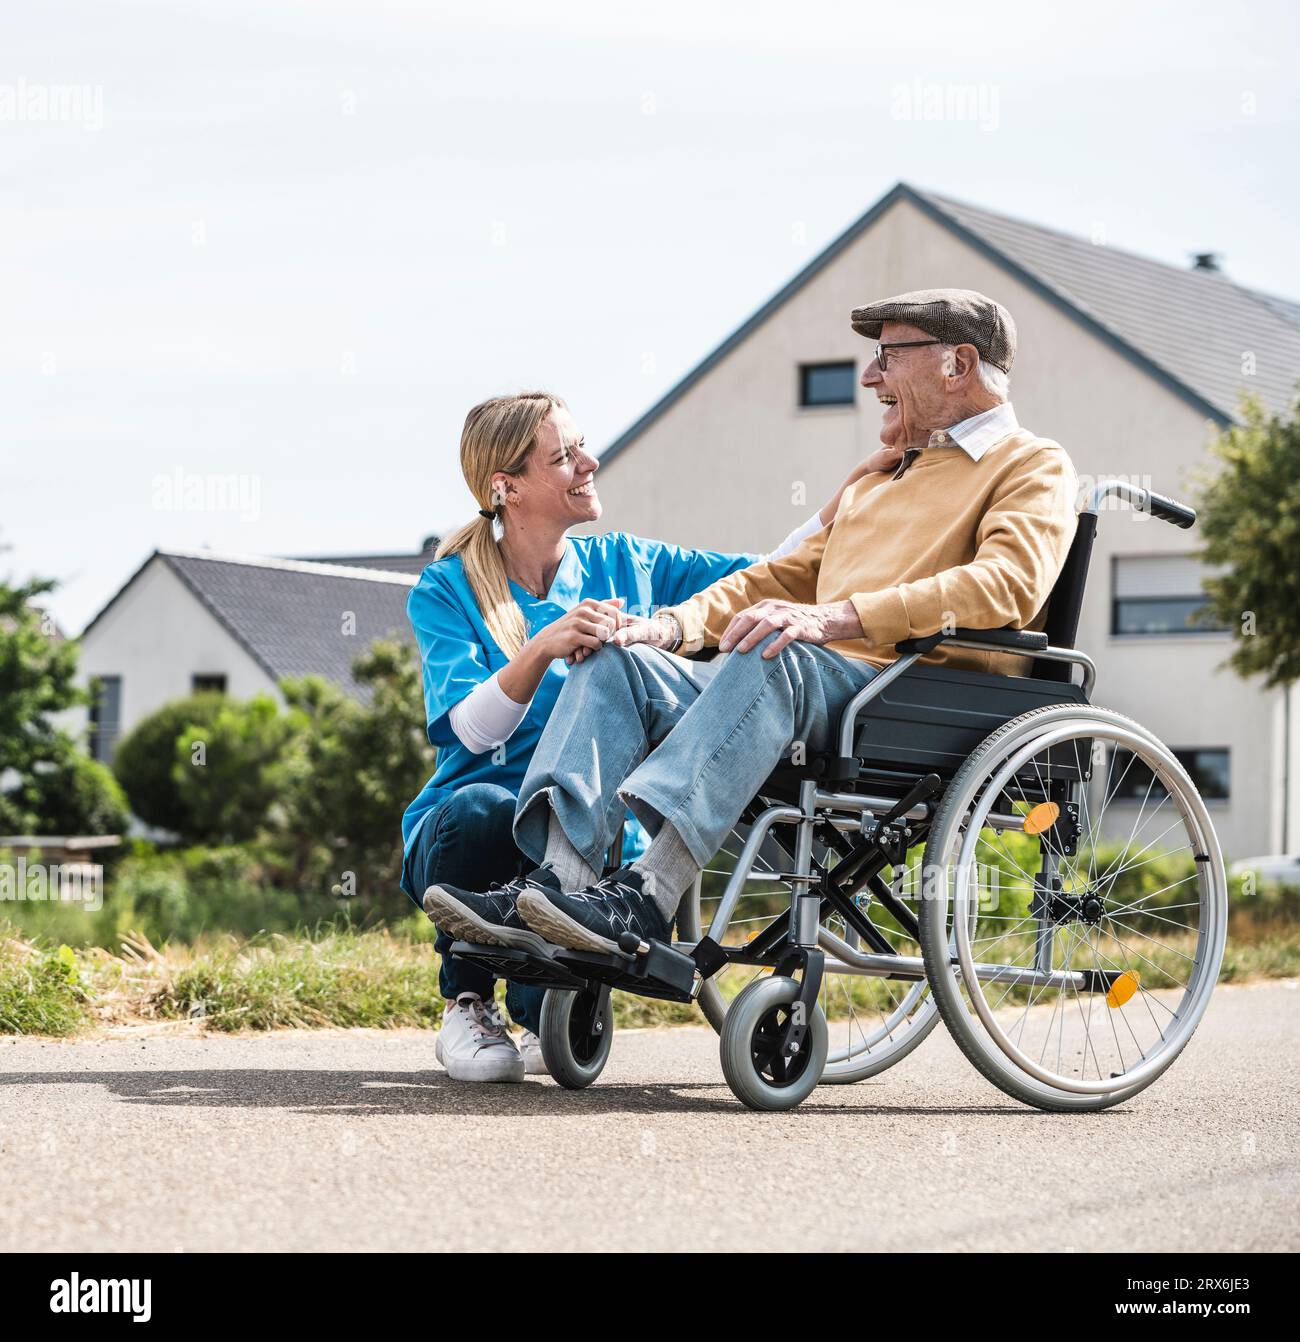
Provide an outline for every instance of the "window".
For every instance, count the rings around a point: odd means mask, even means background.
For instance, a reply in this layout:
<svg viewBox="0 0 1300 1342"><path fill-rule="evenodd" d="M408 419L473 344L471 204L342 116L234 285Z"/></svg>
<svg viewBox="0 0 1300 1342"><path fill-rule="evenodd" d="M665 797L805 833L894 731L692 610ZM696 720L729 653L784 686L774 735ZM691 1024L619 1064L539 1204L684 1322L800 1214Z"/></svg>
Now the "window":
<svg viewBox="0 0 1300 1342"><path fill-rule="evenodd" d="M1112 764L1101 775L1113 800L1149 801L1157 805L1167 793L1159 783L1154 783L1151 770L1127 750L1117 749ZM1206 800L1228 800L1230 795L1229 749L1225 748L1174 749L1174 754L1187 771L1198 790Z"/></svg>
<svg viewBox="0 0 1300 1342"><path fill-rule="evenodd" d="M1200 581L1205 571L1195 556L1133 556L1114 558L1113 567L1112 634L1170 634L1221 631L1226 627L1194 623L1192 616L1206 604Z"/></svg>
<svg viewBox="0 0 1300 1342"><path fill-rule="evenodd" d="M105 763L110 763L120 727L121 691L121 676L102 676L95 679L92 686L92 701L90 707L90 753L95 760Z"/></svg>
<svg viewBox="0 0 1300 1342"><path fill-rule="evenodd" d="M192 679L192 691L196 693L211 691L225 693L227 686L227 676L223 673L213 673L209 674L193 674Z"/></svg>
<svg viewBox="0 0 1300 1342"><path fill-rule="evenodd" d="M850 361L800 365L800 406L813 407L839 405L851 405L855 404L856 364Z"/></svg>

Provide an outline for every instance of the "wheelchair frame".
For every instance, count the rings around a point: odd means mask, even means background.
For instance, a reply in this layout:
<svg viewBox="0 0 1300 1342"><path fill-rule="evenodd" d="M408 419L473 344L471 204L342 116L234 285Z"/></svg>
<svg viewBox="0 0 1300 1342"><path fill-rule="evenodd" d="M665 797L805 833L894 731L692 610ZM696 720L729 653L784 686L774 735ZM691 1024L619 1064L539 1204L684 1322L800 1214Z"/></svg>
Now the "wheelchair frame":
<svg viewBox="0 0 1300 1342"><path fill-rule="evenodd" d="M548 1029L543 1011L542 1049L562 1085L589 1085L609 1054L610 989L685 1002L696 999L707 982L727 966L739 964L771 969L774 978L798 982L798 996L784 1008L772 1044L787 1061L808 1055L824 975L829 972L919 982L928 978L924 956L899 955L853 898L865 888L911 940L923 943L918 919L881 878L886 867L897 867L911 847L928 839L944 792L963 760L994 731L1034 708L1064 706L1088 712L1097 671L1090 657L1074 646L1098 512L1107 497L1124 496L1138 508L1186 529L1195 523L1194 510L1121 480L1099 482L1080 512L1070 553L1049 599L1044 631L957 629L899 642L897 658L858 692L841 716L837 754L775 771L742 816L751 828L707 930L694 942L644 942L624 933L618 954L603 955L552 947L548 955L456 942L452 951L488 967L497 975L583 996L587 1008L575 1019L570 998L561 1025ZM741 944L726 944L726 930L765 840L785 825L794 827L790 870L762 875L791 885L790 908ZM965 963L981 981L1105 996L1115 989L1121 971L1055 968L1041 932L1033 965L1018 967L966 958ZM1030 677L1011 677L942 666L922 666L909 685L939 690L949 703L888 701L888 692L938 644L985 651L1024 654L1035 659ZM1076 750L1074 763L1051 756L1032 787L1070 812L1072 791L1090 780ZM724 1028L724 1070L741 1099L759 1109L791 1107L745 1091L728 1068ZM982 825L995 830L1022 828L1024 813L989 810ZM856 947L821 925L833 912L862 944ZM870 740L859 742L862 716L873 704L886 706L885 716L869 718ZM814 859L814 837L840 859L832 867ZM907 763L918 742L937 768ZM560 1058L567 1047L582 1065Z"/></svg>

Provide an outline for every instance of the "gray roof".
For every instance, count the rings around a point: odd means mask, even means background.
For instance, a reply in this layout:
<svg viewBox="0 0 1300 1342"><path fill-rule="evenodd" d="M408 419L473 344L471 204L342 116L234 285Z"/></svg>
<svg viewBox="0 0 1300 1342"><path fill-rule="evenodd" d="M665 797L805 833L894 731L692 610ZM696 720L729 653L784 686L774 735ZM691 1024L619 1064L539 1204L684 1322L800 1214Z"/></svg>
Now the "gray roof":
<svg viewBox="0 0 1300 1342"><path fill-rule="evenodd" d="M420 551L391 554L360 555L294 556L297 560L309 563L375 569L418 576L428 564L432 562L440 539L436 534L426 538Z"/></svg>
<svg viewBox="0 0 1300 1342"><path fill-rule="evenodd" d="M1168 265L924 192L933 205L1036 276L1060 296L1145 355L1176 380L1205 398L1226 418L1235 418L1242 390L1254 390L1269 409L1281 410L1294 398L1300 373L1300 304L1244 288L1221 272ZM1243 356L1254 354L1255 374L1242 375Z"/></svg>
<svg viewBox="0 0 1300 1342"><path fill-rule="evenodd" d="M384 571L418 576L429 563L433 562L433 555L429 552L415 554L303 557L296 562Z"/></svg>
<svg viewBox="0 0 1300 1342"><path fill-rule="evenodd" d="M411 574L297 561L194 551L155 551L86 628L83 638L155 559L166 565L272 678L318 674L362 700L369 692L353 679L351 665L376 638L394 638L411 645L413 638L406 612L406 599L416 580ZM343 632L350 611L353 634Z"/></svg>
<svg viewBox="0 0 1300 1342"><path fill-rule="evenodd" d="M761 324L900 200L906 200L1007 271L1201 413L1223 425L1235 419L1241 389L1254 390L1268 409L1281 410L1293 399L1300 372L1300 303L1235 285L1224 273L1171 266L898 184L798 273L602 453L601 463L610 462ZM1253 376L1241 375L1243 355L1254 354L1256 370Z"/></svg>

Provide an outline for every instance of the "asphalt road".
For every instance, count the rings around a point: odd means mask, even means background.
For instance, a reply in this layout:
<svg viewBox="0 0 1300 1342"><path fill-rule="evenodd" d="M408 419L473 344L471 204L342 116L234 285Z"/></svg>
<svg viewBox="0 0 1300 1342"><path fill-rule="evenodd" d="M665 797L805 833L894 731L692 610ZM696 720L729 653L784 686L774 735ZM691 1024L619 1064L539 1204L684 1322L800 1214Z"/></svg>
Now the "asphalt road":
<svg viewBox="0 0 1300 1342"><path fill-rule="evenodd" d="M714 1035L703 1029L621 1033L605 1076L589 1091L569 1094L543 1079L503 1088L452 1084L434 1063L432 1034L417 1032L300 1032L230 1038L160 1033L75 1042L0 1041L0 1250L206 1250L765 1249L945 1250L1297 1250L1300 1242L1300 984L1278 982L1220 989L1194 1041L1166 1076L1126 1106L1096 1116L1050 1116L1016 1105L977 1075L940 1030L897 1069L858 1086L825 1088L788 1116L745 1112L722 1083Z"/></svg>

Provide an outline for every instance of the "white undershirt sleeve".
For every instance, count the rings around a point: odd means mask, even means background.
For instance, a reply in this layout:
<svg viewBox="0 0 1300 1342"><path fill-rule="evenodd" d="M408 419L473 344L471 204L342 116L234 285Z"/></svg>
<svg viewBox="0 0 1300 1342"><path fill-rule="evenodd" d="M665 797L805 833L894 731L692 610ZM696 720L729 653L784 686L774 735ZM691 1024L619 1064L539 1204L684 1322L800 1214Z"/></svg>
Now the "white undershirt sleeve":
<svg viewBox="0 0 1300 1342"><path fill-rule="evenodd" d="M795 551L804 540L822 529L823 525L819 511L791 532L775 549L764 557L769 563L779 559Z"/></svg>
<svg viewBox="0 0 1300 1342"><path fill-rule="evenodd" d="M451 708L448 715L451 728L465 747L474 754L481 754L493 749L511 736L526 716L530 704L520 704L510 698L500 686L498 671L475 687L470 693Z"/></svg>

